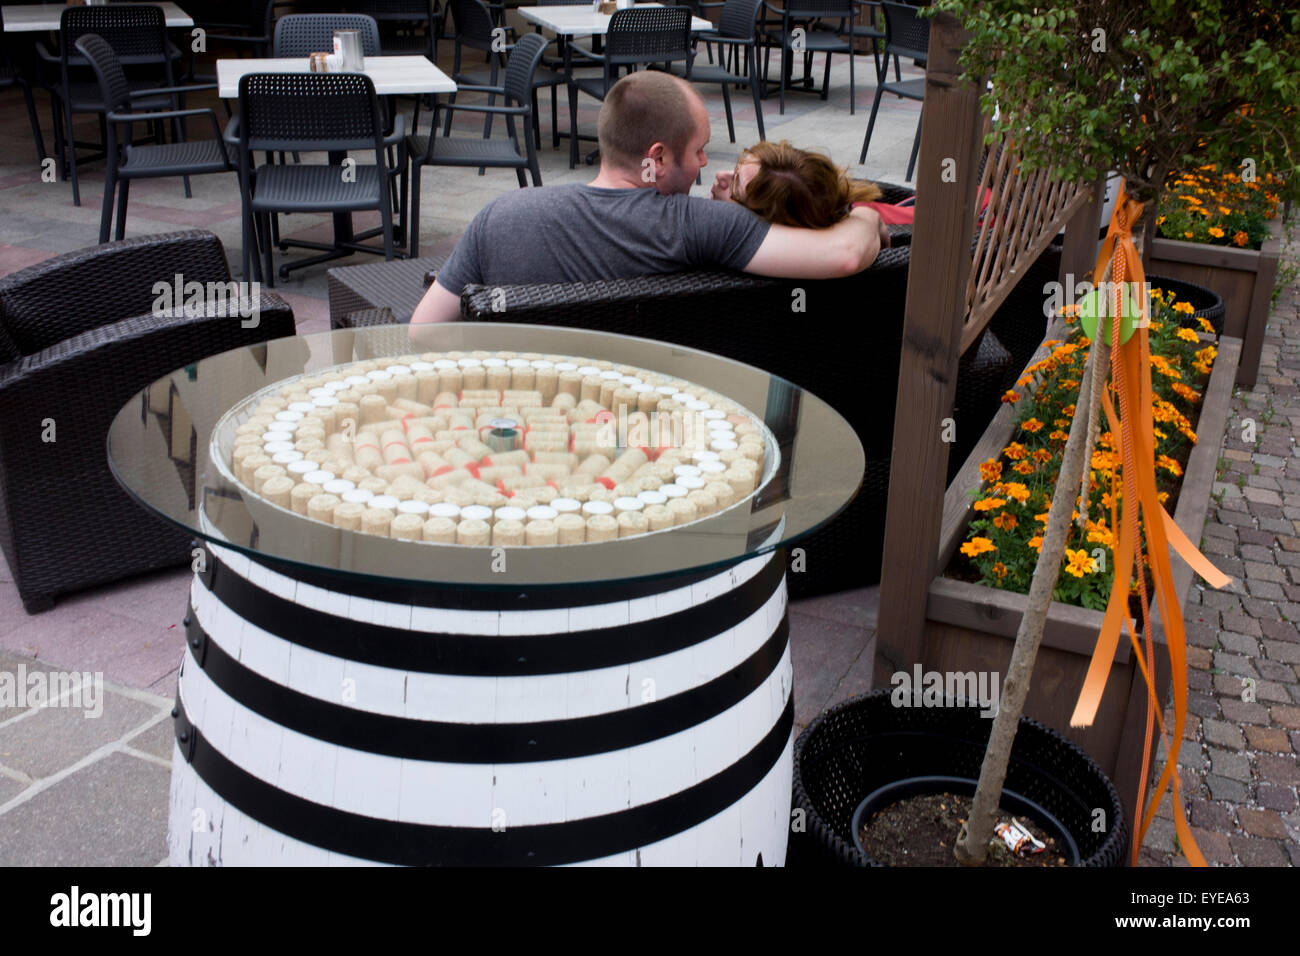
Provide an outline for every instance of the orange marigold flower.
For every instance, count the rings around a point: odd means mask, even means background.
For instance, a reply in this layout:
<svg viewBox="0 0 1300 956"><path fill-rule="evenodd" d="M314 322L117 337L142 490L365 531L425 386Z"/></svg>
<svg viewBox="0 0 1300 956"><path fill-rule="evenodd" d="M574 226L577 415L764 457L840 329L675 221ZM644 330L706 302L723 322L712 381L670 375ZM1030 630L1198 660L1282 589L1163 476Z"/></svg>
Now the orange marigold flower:
<svg viewBox="0 0 1300 956"><path fill-rule="evenodd" d="M1019 443L1013 442L1003 449L1003 454L1008 458L1014 461L1024 458L1027 453L1025 446Z"/></svg>
<svg viewBox="0 0 1300 956"><path fill-rule="evenodd" d="M1082 578L1086 574L1092 573L1097 569L1094 560L1084 549L1074 550L1067 549L1066 554L1068 561L1065 571L1078 578Z"/></svg>
<svg viewBox="0 0 1300 956"><path fill-rule="evenodd" d="M1054 456L1053 456L1052 452L1046 449L1037 449L1032 454L1032 459L1037 462L1044 464L1052 460Z"/></svg>
<svg viewBox="0 0 1300 956"><path fill-rule="evenodd" d="M1174 311L1190 315L1195 312L1195 308L1191 303L1184 301L1180 301L1173 304L1172 307Z"/></svg>
<svg viewBox="0 0 1300 956"><path fill-rule="evenodd" d="M1190 402L1196 402L1200 397L1198 392L1190 387L1179 382L1176 382L1171 385L1172 390L1181 397Z"/></svg>
<svg viewBox="0 0 1300 956"><path fill-rule="evenodd" d="M979 466L980 476L982 481L996 481L1001 478L1002 468L1002 464L997 460L990 458Z"/></svg>
<svg viewBox="0 0 1300 956"><path fill-rule="evenodd" d="M1198 316L1197 319L1198 324L1202 330L1208 334L1215 334L1215 329L1212 323L1210 323L1204 316Z"/></svg>
<svg viewBox="0 0 1300 956"><path fill-rule="evenodd" d="M1068 433L1058 429L1053 431L1049 435L1049 439L1060 441L1068 440Z"/></svg>
<svg viewBox="0 0 1300 956"><path fill-rule="evenodd" d="M1215 238L1223 238L1225 234L1224 230L1216 226L1211 226L1208 230L1209 235Z"/></svg>
<svg viewBox="0 0 1300 956"><path fill-rule="evenodd" d="M1044 512L1040 514L1035 515L1035 520L1045 524L1048 520L1050 512L1050 507L1049 510Z"/></svg>
<svg viewBox="0 0 1300 956"><path fill-rule="evenodd" d="M1000 493L1004 494L1022 504L1024 504L1030 495L1029 489L1023 483L1015 482L1010 482L1003 485Z"/></svg>
<svg viewBox="0 0 1300 956"><path fill-rule="evenodd" d="M1006 503L1005 499L999 498L986 498L974 502L973 507L975 511L989 511L1004 506Z"/></svg>
<svg viewBox="0 0 1300 956"><path fill-rule="evenodd" d="M1224 215L1231 215L1232 211L1230 208L1220 205L1218 208L1220 213Z"/></svg>
<svg viewBox="0 0 1300 956"><path fill-rule="evenodd" d="M1015 516L1008 513L1002 513L994 517L993 522L994 526L1003 530L1009 531L1014 529L1018 525L1018 521Z"/></svg>
<svg viewBox="0 0 1300 956"><path fill-rule="evenodd" d="M1033 473L1035 469L1033 465L1026 461L1018 461L1012 468L1013 471L1023 475L1029 475Z"/></svg>
<svg viewBox="0 0 1300 956"><path fill-rule="evenodd" d="M1166 455L1159 455L1156 459L1156 466L1165 470L1176 476L1182 476L1182 470L1178 462Z"/></svg>
<svg viewBox="0 0 1300 956"><path fill-rule="evenodd" d="M1035 433L1042 429L1043 423L1035 418L1032 417L1021 423L1021 429L1031 433Z"/></svg>
<svg viewBox="0 0 1300 956"><path fill-rule="evenodd" d="M990 571L999 581L1006 577L1008 570L1002 562L997 562L991 567Z"/></svg>
<svg viewBox="0 0 1300 956"><path fill-rule="evenodd" d="M1183 232L1186 239L1193 239L1194 233L1190 230L1187 230Z"/></svg>
<svg viewBox="0 0 1300 956"><path fill-rule="evenodd" d="M1034 536L1027 542L1028 546L1037 551L1041 550L1042 540L1043 540L1041 536Z"/></svg>
<svg viewBox="0 0 1300 956"><path fill-rule="evenodd" d="M1009 390L1002 395L1001 400L1004 403L1013 403L1019 400L1020 396L1014 391Z"/></svg>
<svg viewBox="0 0 1300 956"><path fill-rule="evenodd" d="M1114 540L1114 534L1103 526L1089 532L1087 538L1087 542L1099 544L1109 547L1113 546Z"/></svg>
<svg viewBox="0 0 1300 956"><path fill-rule="evenodd" d="M969 557L976 557L981 554L996 550L996 547L990 539L981 537L975 537L968 542L962 545L960 549L961 553Z"/></svg>
<svg viewBox="0 0 1300 956"><path fill-rule="evenodd" d="M1232 242L1240 247L1244 247L1248 243L1249 237L1245 231L1238 231L1233 237Z"/></svg>

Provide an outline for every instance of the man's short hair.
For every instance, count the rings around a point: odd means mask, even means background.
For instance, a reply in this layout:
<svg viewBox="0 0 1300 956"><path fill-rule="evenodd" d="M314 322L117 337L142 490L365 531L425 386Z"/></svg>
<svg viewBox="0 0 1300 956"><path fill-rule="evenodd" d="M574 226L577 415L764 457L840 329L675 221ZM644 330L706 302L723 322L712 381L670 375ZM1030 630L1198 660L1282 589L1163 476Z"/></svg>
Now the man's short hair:
<svg viewBox="0 0 1300 956"><path fill-rule="evenodd" d="M617 81L607 93L598 118L598 139L601 153L622 167L637 168L652 144L662 142L678 157L682 155L697 130L692 108L693 92L685 82L664 72L647 70L633 73Z"/></svg>

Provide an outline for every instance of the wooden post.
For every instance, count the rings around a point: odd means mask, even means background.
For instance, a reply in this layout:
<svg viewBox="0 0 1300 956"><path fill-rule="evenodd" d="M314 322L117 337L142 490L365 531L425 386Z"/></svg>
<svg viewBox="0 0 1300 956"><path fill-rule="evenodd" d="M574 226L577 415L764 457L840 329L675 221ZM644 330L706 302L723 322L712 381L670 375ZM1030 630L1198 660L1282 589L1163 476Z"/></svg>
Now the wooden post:
<svg viewBox="0 0 1300 956"><path fill-rule="evenodd" d="M943 12L932 19L922 125L913 249L926 251L923 259L915 257L909 275L893 439L874 683L887 686L891 674L921 660L928 586L935 573L949 448L944 440L945 420L952 416L977 202L976 172L982 149L978 86L962 80L958 57L968 37L955 16Z"/></svg>

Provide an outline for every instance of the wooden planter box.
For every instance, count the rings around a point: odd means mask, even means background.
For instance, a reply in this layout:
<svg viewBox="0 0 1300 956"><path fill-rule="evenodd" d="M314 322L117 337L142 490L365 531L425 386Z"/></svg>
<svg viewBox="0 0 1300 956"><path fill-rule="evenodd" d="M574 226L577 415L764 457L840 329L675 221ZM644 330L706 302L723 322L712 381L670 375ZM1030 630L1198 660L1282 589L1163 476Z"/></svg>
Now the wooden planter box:
<svg viewBox="0 0 1300 956"><path fill-rule="evenodd" d="M1196 283L1212 290L1223 298L1225 306L1225 334L1242 340L1242 351L1236 378L1236 383L1250 389L1256 381L1264 336L1282 244L1282 216L1270 223L1270 235L1258 251L1158 238L1154 240L1149 272Z"/></svg>
<svg viewBox="0 0 1300 956"><path fill-rule="evenodd" d="M1131 832L1141 760L1142 738L1145 730L1147 693L1126 634L1120 639L1095 722L1090 728L1074 729L1068 725L1105 615L1100 612L1053 602L1032 677L1025 714L1047 724L1084 748L1118 787ZM922 656L925 670L1006 672L1027 599L1022 595L941 577L930 582ZM1199 440L1189 457L1174 519L1194 543L1200 543L1242 346L1241 340L1224 334L1207 388L1196 428ZM1003 406L945 494L938 567L946 568L963 540L974 516L967 491L979 485L978 463L997 456L1010 439L1018 417L1013 406ZM1176 555L1172 560L1180 609L1193 573ZM1167 697L1170 676L1166 657L1157 649L1157 674L1162 700ZM1154 622L1156 643L1165 643L1158 620ZM1062 327L1056 327L1048 338L1065 338ZM1047 350L1040 350L1033 361L1045 357Z"/></svg>

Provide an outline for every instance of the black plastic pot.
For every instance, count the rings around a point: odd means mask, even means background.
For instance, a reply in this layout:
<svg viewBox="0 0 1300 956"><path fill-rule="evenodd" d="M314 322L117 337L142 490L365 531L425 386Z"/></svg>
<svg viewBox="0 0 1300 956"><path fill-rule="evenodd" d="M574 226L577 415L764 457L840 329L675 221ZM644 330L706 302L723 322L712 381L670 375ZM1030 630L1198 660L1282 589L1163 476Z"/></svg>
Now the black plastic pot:
<svg viewBox="0 0 1300 956"><path fill-rule="evenodd" d="M1194 283L1164 276L1147 274L1146 280L1150 287L1161 289L1168 295L1172 294L1177 300L1189 302L1195 310L1192 314L1183 318L1181 325L1201 331L1196 318L1204 318L1213 325L1216 335L1220 335L1224 332L1225 306L1222 297L1217 293L1207 288Z"/></svg>
<svg viewBox="0 0 1300 956"><path fill-rule="evenodd" d="M794 748L793 803L796 810L789 854L790 865L881 866L855 846L852 821L855 811L869 795L883 787L914 777L943 776L977 780L993 721L979 716L979 707L894 707L889 688L843 702L819 715L799 737ZM1065 830L1078 848L1078 867L1123 866L1129 838L1118 793L1090 756L1066 738L1034 720L1021 717L1002 794L1005 802L1008 791L1034 804ZM1104 812L1104 830L1093 831L1097 808Z"/></svg>

